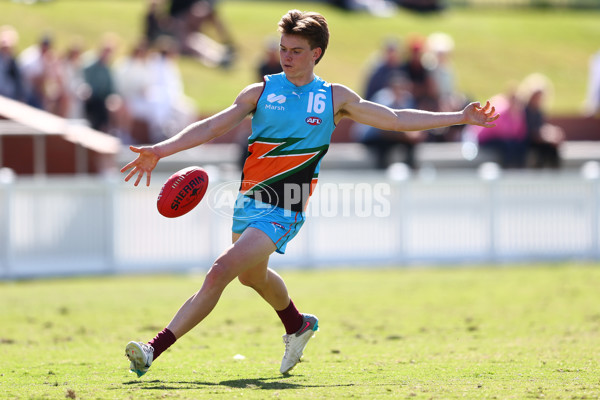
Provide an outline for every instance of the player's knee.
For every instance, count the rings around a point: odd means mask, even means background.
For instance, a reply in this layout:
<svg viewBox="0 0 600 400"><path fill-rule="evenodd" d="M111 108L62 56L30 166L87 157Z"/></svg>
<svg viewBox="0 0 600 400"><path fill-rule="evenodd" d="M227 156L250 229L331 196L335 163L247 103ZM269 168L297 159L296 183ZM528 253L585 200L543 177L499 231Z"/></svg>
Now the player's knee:
<svg viewBox="0 0 600 400"><path fill-rule="evenodd" d="M212 266L208 272L205 279L205 283L213 287L220 287L224 288L226 286L236 277L232 275L230 268L228 268L226 263L222 261L216 261Z"/></svg>

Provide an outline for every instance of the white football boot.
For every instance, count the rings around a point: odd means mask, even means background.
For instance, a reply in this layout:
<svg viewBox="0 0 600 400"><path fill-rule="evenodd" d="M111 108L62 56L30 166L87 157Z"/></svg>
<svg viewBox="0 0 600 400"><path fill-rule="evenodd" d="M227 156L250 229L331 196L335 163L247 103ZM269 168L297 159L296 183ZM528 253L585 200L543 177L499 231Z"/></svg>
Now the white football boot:
<svg viewBox="0 0 600 400"><path fill-rule="evenodd" d="M127 344L126 349L126 354L127 358L131 361L130 367L130 371L136 373L138 377L143 376L148 370L152 363L153 359L154 348L151 345L139 342L132 341Z"/></svg>
<svg viewBox="0 0 600 400"><path fill-rule="evenodd" d="M281 374L287 374L300 360L303 354L303 351L310 339L318 329L318 319L316 316L308 314L303 314L303 319L302 326L296 333L283 335L283 341L285 345L285 350L280 369Z"/></svg>

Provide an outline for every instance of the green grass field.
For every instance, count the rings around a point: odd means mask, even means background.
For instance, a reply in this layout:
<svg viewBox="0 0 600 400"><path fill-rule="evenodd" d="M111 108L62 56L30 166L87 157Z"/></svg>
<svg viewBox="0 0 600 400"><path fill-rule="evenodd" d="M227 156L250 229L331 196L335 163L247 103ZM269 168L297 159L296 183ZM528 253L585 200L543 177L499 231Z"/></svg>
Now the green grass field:
<svg viewBox="0 0 600 400"><path fill-rule="evenodd" d="M377 18L361 13L347 13L322 3L283 1L252 1L230 0L220 4L223 17L230 27L238 45L239 57L237 64L229 71L208 69L191 60L182 60L181 65L187 93L195 100L201 112L211 113L228 106L244 86L256 81L255 70L266 37L276 35L276 26L280 17L291 8L321 11L328 19L332 35L330 46L324 59L315 72L327 80L345 84L362 93L368 65L386 37L392 36L403 38L415 33L424 35L441 30L452 35L456 43L454 59L460 89L477 99L482 100L505 90L507 82L521 79L536 71L548 76L555 84L555 96L550 108L553 113L571 114L580 112L586 92L589 56L599 49L600 26L598 10L574 10L462 8L452 8L442 14L422 15L402 11L392 18ZM20 31L20 48L30 45L44 32L53 32L58 48L66 48L74 37L80 37L89 48L95 47L103 33L109 31L117 33L122 39L120 54L125 53L140 34L145 0L58 1L30 6L4 1L0 5L0 24L13 24Z"/></svg>
<svg viewBox="0 0 600 400"><path fill-rule="evenodd" d="M128 362L122 352L128 340L148 340L168 322L179 305L201 285L202 276L100 277L0 283L0 399L216 399L322 398L401 399L597 399L600 395L599 361L600 357L600 268L596 265L573 265L458 268L339 269L283 272L290 290L301 309L319 315L321 329L306 350L304 360L289 378L277 373L283 348L280 335L284 334L276 316L256 294L236 282L229 287L213 314L161 356L141 380L128 372ZM243 360L233 359L238 354L245 356Z"/></svg>

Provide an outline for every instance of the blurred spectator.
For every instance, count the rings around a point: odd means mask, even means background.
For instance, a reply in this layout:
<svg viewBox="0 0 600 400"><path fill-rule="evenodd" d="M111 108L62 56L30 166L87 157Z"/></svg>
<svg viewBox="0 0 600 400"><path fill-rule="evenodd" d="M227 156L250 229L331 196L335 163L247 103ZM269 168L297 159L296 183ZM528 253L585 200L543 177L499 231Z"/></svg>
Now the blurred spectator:
<svg viewBox="0 0 600 400"><path fill-rule="evenodd" d="M192 8L200 0L170 0L168 10L169 16L176 20L181 26L173 29L179 29L183 32L185 30L191 31L192 20L191 20L193 11Z"/></svg>
<svg viewBox="0 0 600 400"><path fill-rule="evenodd" d="M111 35L106 35L103 39L97 51L97 53L83 69L84 78L87 86L85 96L85 114L92 128L106 132L109 131L111 119L111 112L115 112L121 107L117 98L110 96L115 95L116 91L115 84L111 69L111 63L114 51L117 44L116 38Z"/></svg>
<svg viewBox="0 0 600 400"><path fill-rule="evenodd" d="M149 97L151 103L153 123L152 141L159 141L177 132L195 120L197 116L193 100L185 95L182 77L176 59L178 55L176 43L169 37L164 36L158 39L158 51L149 58L149 66L153 82L150 88Z"/></svg>
<svg viewBox="0 0 600 400"><path fill-rule="evenodd" d="M525 106L525 116L527 127L527 136L529 152L533 159L532 166L536 168L550 167L551 168L560 168L560 163L559 147L565 138L565 132L559 127L551 124L546 121L546 116L544 111L545 101L549 95L550 89L550 82L543 76L539 74L532 74L523 80L519 87L518 92L520 98Z"/></svg>
<svg viewBox="0 0 600 400"><path fill-rule="evenodd" d="M148 130L156 129L153 117L154 113L150 99L150 92L153 82L152 70L148 60L148 47L146 41L142 40L135 45L129 54L116 62L113 67L113 71L115 79L116 89L123 100L124 110L121 114L122 120L121 119L122 134L127 135L132 135L135 137L126 137L122 138L127 142L140 143L148 143L150 139L147 134Z"/></svg>
<svg viewBox="0 0 600 400"><path fill-rule="evenodd" d="M437 111L446 112L450 112L462 110L468 103L466 96L457 90L455 70L452 64L452 54L454 47L454 42L451 36L445 33L439 32L435 32L428 36L426 42L426 52L423 56L423 63L425 67L430 73L434 88L432 91L437 97ZM436 135L430 135L429 140L442 141L452 141L459 140L463 127L459 125L458 125L435 130Z"/></svg>
<svg viewBox="0 0 600 400"><path fill-rule="evenodd" d="M51 113L64 117L67 111L67 99L64 87L65 84L60 61L53 49L53 42L50 36L46 35L41 38L39 43L29 47L20 54L19 60L24 77L26 88L28 92L27 101L32 106L43 109Z"/></svg>
<svg viewBox="0 0 600 400"><path fill-rule="evenodd" d="M67 83L64 76L64 72L60 58L54 53L48 56L47 71L44 88L44 101L43 108L47 111L63 118L67 116L68 108L68 99L66 89Z"/></svg>
<svg viewBox="0 0 600 400"><path fill-rule="evenodd" d="M20 53L18 60L19 66L22 72L26 91L26 103L37 108L43 109L46 102L46 84L50 83L48 78L51 73L52 66L51 65L54 61L54 56L52 52L52 39L46 35L40 39L38 43L28 47Z"/></svg>
<svg viewBox="0 0 600 400"><path fill-rule="evenodd" d="M439 111L451 111L462 110L467 102L465 96L457 91L456 76L454 68L452 64L452 53L454 49L454 41L451 36L445 33L437 32L431 34L427 37L428 61L427 69L431 71L431 75L434 87L433 92L437 95Z"/></svg>
<svg viewBox="0 0 600 400"><path fill-rule="evenodd" d="M77 40L70 45L61 61L61 66L64 82L63 86L67 105L65 113L65 118L76 119L82 119L85 117L83 101L86 87L81 59L82 49L81 45Z"/></svg>
<svg viewBox="0 0 600 400"><path fill-rule="evenodd" d="M439 107L438 104L438 97L436 91L436 87L431 74L431 71L427 69L423 62L425 42L424 38L417 36L412 36L408 42L408 55L402 67L406 75L412 84L412 92L415 98L415 106L420 109L431 111L437 111Z"/></svg>
<svg viewBox="0 0 600 400"><path fill-rule="evenodd" d="M265 52L263 57L260 61L257 70L257 79L260 83L265 75L275 74L279 73L283 71L281 66L279 54L279 44L278 40L273 38L274 39L268 39L265 45Z"/></svg>
<svg viewBox="0 0 600 400"><path fill-rule="evenodd" d="M181 53L196 58L205 65L211 67L220 66L226 68L233 64L235 53L233 38L216 9L216 0L171 0L169 9L170 23L170 29L177 41ZM207 24L211 25L218 37L216 41L204 33Z"/></svg>
<svg viewBox="0 0 600 400"><path fill-rule="evenodd" d="M600 50L590 57L589 68L589 76L587 92L586 107L586 113L595 117L600 118Z"/></svg>
<svg viewBox="0 0 600 400"><path fill-rule="evenodd" d="M504 169L513 168L524 168L526 163L527 139L527 130L524 106L517 96L516 85L512 84L506 94L495 96L489 101L495 105L496 111L500 116L495 122L496 126L492 128L485 128L477 126L470 128L476 135L480 148L492 152L499 163Z"/></svg>
<svg viewBox="0 0 600 400"><path fill-rule="evenodd" d="M371 101L375 93L387 86L392 76L402 71L402 62L403 64L402 54L400 48L400 42L396 39L389 38L385 41L379 61L377 61L367 79L366 89L364 94L364 98Z"/></svg>
<svg viewBox="0 0 600 400"><path fill-rule="evenodd" d="M403 7L414 11L423 12L430 12L439 11L444 9L444 0L395 0L399 5Z"/></svg>
<svg viewBox="0 0 600 400"><path fill-rule="evenodd" d="M408 132L385 131L370 127L366 127L359 141L369 148L374 157L376 169L386 169L391 163L390 157L393 151L400 148L404 151L404 162L413 169L417 168L415 153L415 149L418 143L422 142L424 138L424 133L420 131ZM387 86L376 93L373 97L374 102L387 106L393 109L415 108L414 98L411 93L410 88L410 83L403 74L397 72L391 77Z"/></svg>
<svg viewBox="0 0 600 400"><path fill-rule="evenodd" d="M148 0L148 4L146 12L144 16L144 36L149 46L152 46L159 37L168 33L169 31L169 23L168 18L165 17L164 12L164 8L165 6L163 0Z"/></svg>
<svg viewBox="0 0 600 400"><path fill-rule="evenodd" d="M384 0L331 0L330 3L345 10L352 11L364 11L379 17L389 17L396 13L397 7L394 1Z"/></svg>
<svg viewBox="0 0 600 400"><path fill-rule="evenodd" d="M18 32L11 26L7 25L0 27L0 95L19 101L25 101L25 91L22 78L22 74L15 57L14 51L18 41Z"/></svg>

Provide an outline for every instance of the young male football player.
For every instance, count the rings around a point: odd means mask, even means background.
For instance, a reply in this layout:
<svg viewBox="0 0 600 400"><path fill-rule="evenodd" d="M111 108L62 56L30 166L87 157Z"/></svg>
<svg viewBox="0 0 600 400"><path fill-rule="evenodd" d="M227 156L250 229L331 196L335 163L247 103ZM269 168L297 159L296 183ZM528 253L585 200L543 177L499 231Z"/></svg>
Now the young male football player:
<svg viewBox="0 0 600 400"><path fill-rule="evenodd" d="M490 127L498 116L488 101L484 107L472 102L460 112L434 113L411 109L395 110L367 101L345 86L326 82L314 74L314 69L327 49L329 34L326 18L317 13L291 10L279 21L280 43L280 60L283 70L280 74L265 76L264 82L249 85L241 91L231 106L213 116L192 124L173 137L152 146L131 147L138 157L123 168L122 172L129 170L126 181L137 175L136 187L146 174L146 185L150 184L152 170L160 159L207 142L229 131L252 113L252 132L248 141L248 155L243 169L240 190L233 217L232 245L221 254L210 268L200 289L184 303L164 330L147 343L131 342L126 346L126 354L131 362L130 370L141 376L146 373L152 362L178 339L197 325L213 310L226 286L237 277L242 284L252 287L277 313L285 328L285 351L279 372L286 374L298 363L309 340L318 328L318 319L313 315L300 313L290 298L283 279L267 265L272 252L284 253L288 243L298 232L304 221L304 209L316 182L321 159L327 151L334 128L341 119L346 118L384 130L405 131L424 130L458 124L473 124Z"/></svg>

